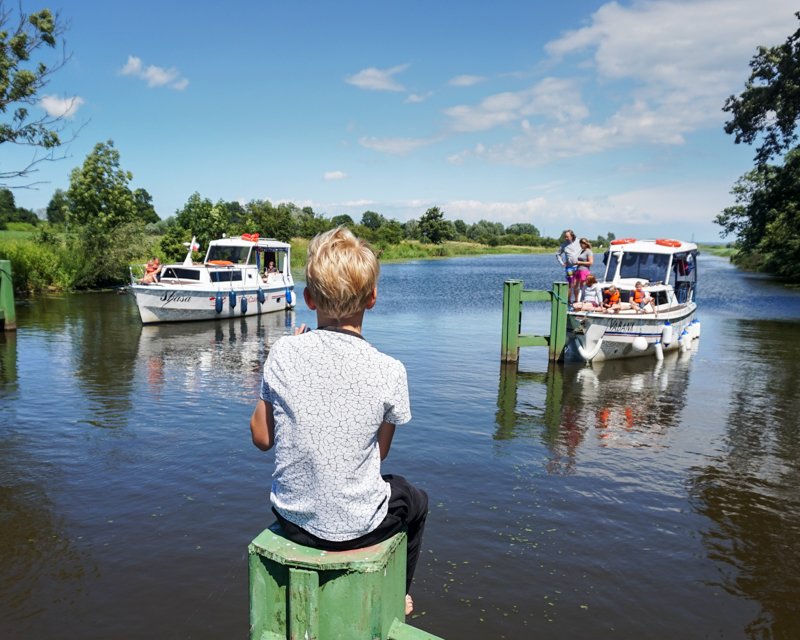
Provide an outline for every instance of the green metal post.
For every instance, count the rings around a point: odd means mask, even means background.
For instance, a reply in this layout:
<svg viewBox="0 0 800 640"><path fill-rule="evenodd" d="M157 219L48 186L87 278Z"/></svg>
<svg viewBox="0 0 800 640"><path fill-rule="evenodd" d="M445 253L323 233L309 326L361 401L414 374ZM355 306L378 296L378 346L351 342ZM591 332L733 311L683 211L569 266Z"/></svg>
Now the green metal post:
<svg viewBox="0 0 800 640"><path fill-rule="evenodd" d="M519 335L521 324L521 306L520 299L523 284L521 280L506 280L504 284L503 299L503 311L501 345L501 360L505 362L514 362L518 361Z"/></svg>
<svg viewBox="0 0 800 640"><path fill-rule="evenodd" d="M551 361L559 361L563 359L563 355L566 344L568 285L566 282L554 282L551 300L551 317L549 351L549 357Z"/></svg>
<svg viewBox="0 0 800 640"><path fill-rule="evenodd" d="M16 330L16 319L14 294L11 264L10 260L0 260L0 320L5 331L9 331Z"/></svg>
<svg viewBox="0 0 800 640"><path fill-rule="evenodd" d="M252 640L442 640L404 623L406 547L406 537L403 532L373 547L341 552L328 552L302 546L285 539L274 525L257 536L249 546L250 636Z"/></svg>

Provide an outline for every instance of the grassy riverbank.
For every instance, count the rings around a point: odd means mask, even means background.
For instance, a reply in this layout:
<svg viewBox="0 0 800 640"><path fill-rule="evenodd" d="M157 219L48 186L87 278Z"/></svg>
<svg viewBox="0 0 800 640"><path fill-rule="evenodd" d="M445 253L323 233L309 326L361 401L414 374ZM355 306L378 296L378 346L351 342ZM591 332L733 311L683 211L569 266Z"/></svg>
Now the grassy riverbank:
<svg viewBox="0 0 800 640"><path fill-rule="evenodd" d="M45 290L68 290L72 288L73 274L79 267L81 260L69 252L63 233L51 231L46 225L39 228L28 225L15 223L10 229L0 231L0 258L11 260L15 286L18 290L38 291ZM537 247L506 245L494 246L471 242L449 241L438 244L428 244L411 240L405 240L397 244L373 246L382 262L387 262L491 254L505 254L548 253L554 251L553 247ZM304 269L309 239L295 237L292 242L292 268L297 270ZM142 245L141 264L149 258L158 242L160 236L147 236L147 241Z"/></svg>

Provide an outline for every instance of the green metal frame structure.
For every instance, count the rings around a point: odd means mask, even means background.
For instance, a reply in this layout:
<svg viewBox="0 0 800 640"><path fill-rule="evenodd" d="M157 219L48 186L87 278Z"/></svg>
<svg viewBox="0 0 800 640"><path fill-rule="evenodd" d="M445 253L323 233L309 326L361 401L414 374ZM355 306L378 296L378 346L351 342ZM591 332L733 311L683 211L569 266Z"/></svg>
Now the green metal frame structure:
<svg viewBox="0 0 800 640"><path fill-rule="evenodd" d="M566 342L568 284L564 282L554 282L552 291L532 290L524 290L522 280L506 280L504 284L501 347L501 362L518 362L520 347L531 346L549 346L549 357L551 361L562 361ZM524 335L520 334L522 319L522 302L546 302L551 302L550 336Z"/></svg>
<svg viewBox="0 0 800 640"><path fill-rule="evenodd" d="M10 260L0 260L0 324L6 332L16 330L16 319L15 304L11 264Z"/></svg>

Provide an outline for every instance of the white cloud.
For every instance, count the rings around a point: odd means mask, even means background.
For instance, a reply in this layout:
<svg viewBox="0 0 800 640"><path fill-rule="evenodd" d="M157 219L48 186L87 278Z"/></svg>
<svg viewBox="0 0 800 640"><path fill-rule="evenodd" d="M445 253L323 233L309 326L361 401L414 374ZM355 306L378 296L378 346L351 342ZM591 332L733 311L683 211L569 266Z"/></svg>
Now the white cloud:
<svg viewBox="0 0 800 640"><path fill-rule="evenodd" d="M335 181L342 180L348 177L346 173L342 171L337 170L324 173L323 178L326 181Z"/></svg>
<svg viewBox="0 0 800 640"><path fill-rule="evenodd" d="M390 138L362 137L358 141L363 147L391 155L404 155L418 148L426 146L434 143L439 140L435 138L422 139L418 138Z"/></svg>
<svg viewBox="0 0 800 640"><path fill-rule="evenodd" d="M750 0L645 0L626 7L610 1L595 12L586 27L571 31L545 45L551 57L550 71L557 67L560 77L551 77L526 90L491 95L474 105L458 105L445 110L454 132L477 132L519 123L512 138L486 148L463 151L448 158L449 162L462 162L471 156L520 165L540 165L558 158L590 154L641 144L669 145L684 144L687 135L702 128L721 127L726 115L721 110L727 96L741 90L749 70L747 64L759 45L784 42L795 10L792 0L764 0L756 9ZM569 72L577 74L574 78L562 77ZM587 75L587 67L597 72Z"/></svg>
<svg viewBox="0 0 800 640"><path fill-rule="evenodd" d="M159 67L154 65L144 66L141 59L135 56L129 56L126 63L119 71L120 75L128 75L140 78L147 82L148 87L160 87L165 86L180 91L186 88L189 83L188 79L180 76L180 72L175 68L168 68Z"/></svg>
<svg viewBox="0 0 800 640"><path fill-rule="evenodd" d="M391 91L400 92L405 91L404 86L396 81L393 76L405 70L410 65L406 64L402 64L388 69L379 69L372 67L364 69L353 75L346 77L346 82L362 89L377 91Z"/></svg>
<svg viewBox="0 0 800 640"><path fill-rule="evenodd" d="M486 78L482 76L464 74L456 76L448 81L448 85L459 87L469 87L486 81Z"/></svg>
<svg viewBox="0 0 800 640"><path fill-rule="evenodd" d="M475 106L461 105L448 108L443 112L451 119L451 127L454 131L467 132L486 130L534 116L561 122L580 120L588 116L588 109L583 103L579 90L575 82L556 78L545 78L534 86L518 92L505 92L488 96Z"/></svg>
<svg viewBox="0 0 800 640"><path fill-rule="evenodd" d="M422 95L414 93L408 95L404 102L414 104L423 102L432 95L430 91L427 93Z"/></svg>
<svg viewBox="0 0 800 640"><path fill-rule="evenodd" d="M46 95L41 98L39 105L52 117L63 117L69 119L73 118L79 109L85 102L83 98L77 96L70 98L62 98L51 95Z"/></svg>

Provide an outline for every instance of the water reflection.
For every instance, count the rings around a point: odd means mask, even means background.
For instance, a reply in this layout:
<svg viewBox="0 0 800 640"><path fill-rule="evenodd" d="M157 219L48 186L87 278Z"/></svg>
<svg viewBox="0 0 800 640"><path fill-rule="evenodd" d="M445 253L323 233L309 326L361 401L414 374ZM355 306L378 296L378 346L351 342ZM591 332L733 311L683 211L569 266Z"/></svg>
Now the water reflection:
<svg viewBox="0 0 800 640"><path fill-rule="evenodd" d="M701 533L709 556L720 565L720 584L726 591L760 603L761 612L746 628L748 638L800 638L800 550L796 544L800 534L800 497L797 488L800 483L800 398L797 391L800 380L800 343L791 338L798 326L772 322L738 322L728 331L741 352L737 362L740 371L733 381L728 399L720 398L721 405L727 402L727 428L721 453L704 465L693 468L689 486L695 509L709 519L710 525Z"/></svg>
<svg viewBox="0 0 800 640"><path fill-rule="evenodd" d="M677 424L686 401L685 396L691 369L691 359L697 348L696 342L692 351L679 354L670 354L662 361L643 358L598 363L591 367L585 367L550 363L546 372L520 372L514 362L501 365L496 417L495 439L508 439L537 429L550 454L547 467L550 473L572 473L575 469L576 452L587 437L595 439L599 447L668 447L664 437L668 430Z"/></svg>
<svg viewBox="0 0 800 640"><path fill-rule="evenodd" d="M294 310L213 322L184 323L142 326L138 342L138 365L144 369L143 376L150 394L158 397L165 388L178 386L188 392L200 392L206 383L210 383L217 393L226 391L233 395L251 398L270 346L280 337L292 332L295 321ZM241 385L242 372L249 372L250 385Z"/></svg>
<svg viewBox="0 0 800 640"><path fill-rule="evenodd" d="M6 332L0 332L0 393L5 394L7 390L14 388L14 384L17 379L17 347L16 332Z"/></svg>

